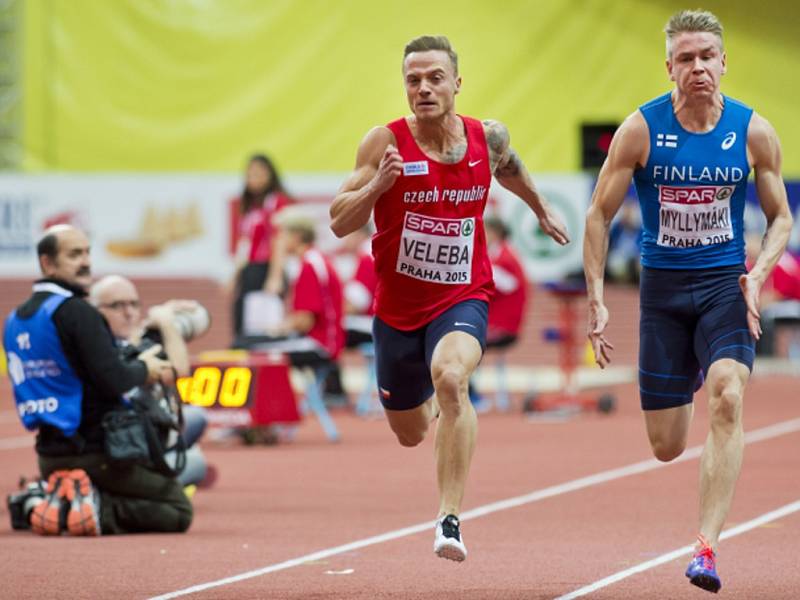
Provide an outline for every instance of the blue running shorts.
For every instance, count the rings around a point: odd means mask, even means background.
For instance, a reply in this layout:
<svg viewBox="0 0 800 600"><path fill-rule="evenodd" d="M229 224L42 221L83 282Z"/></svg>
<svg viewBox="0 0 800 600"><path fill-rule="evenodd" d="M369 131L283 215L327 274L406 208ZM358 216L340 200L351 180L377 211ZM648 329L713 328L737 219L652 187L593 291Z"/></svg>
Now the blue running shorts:
<svg viewBox="0 0 800 600"><path fill-rule="evenodd" d="M703 378L712 363L723 358L730 358L745 365L752 370L755 353L755 341L750 335L747 323L747 309L738 281L739 276L746 272L743 264L703 270L675 270L643 268L640 285L640 325L639 380L641 403L643 410L655 410L676 407L692 402L694 392L702 385Z"/></svg>
<svg viewBox="0 0 800 600"><path fill-rule="evenodd" d="M453 331L462 331L476 338L484 351L488 316L488 303L473 299L458 303L427 324L415 330L405 331L393 328L376 316L373 323L373 332L378 390L382 405L388 410L409 410L422 405L434 392L431 376L431 362L434 349L441 338Z"/></svg>

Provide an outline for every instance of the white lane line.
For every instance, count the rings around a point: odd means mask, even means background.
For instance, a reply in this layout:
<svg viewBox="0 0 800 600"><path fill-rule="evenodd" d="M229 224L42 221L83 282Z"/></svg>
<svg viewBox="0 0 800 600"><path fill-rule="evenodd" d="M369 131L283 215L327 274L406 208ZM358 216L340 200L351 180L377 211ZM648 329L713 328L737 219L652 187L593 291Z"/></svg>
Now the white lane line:
<svg viewBox="0 0 800 600"><path fill-rule="evenodd" d="M631 576L672 561L683 556L691 554L694 550L693 545L687 545L635 566L621 571L564 595L560 596L554 600L572 600L591 593ZM726 530L720 536L721 540L731 538L798 511L800 511L800 500L799 500L759 516L751 520Z"/></svg>
<svg viewBox="0 0 800 600"><path fill-rule="evenodd" d="M702 451L702 446L696 446L687 449L680 457L669 463L663 463L653 458L542 489L528 494L492 503L461 513L461 521L483 516L611 481L665 467L699 457ZM343 553L431 530L435 524L432 520L426 522L323 550L240 574L192 586L150 598L150 600L166 600L238 582L301 565L305 563L320 560ZM744 443L753 443L773 438L800 430L800 418L779 423L749 432L744 435Z"/></svg>
<svg viewBox="0 0 800 600"><path fill-rule="evenodd" d="M8 450L33 447L35 438L32 434L27 435L7 438L0 438L0 450Z"/></svg>

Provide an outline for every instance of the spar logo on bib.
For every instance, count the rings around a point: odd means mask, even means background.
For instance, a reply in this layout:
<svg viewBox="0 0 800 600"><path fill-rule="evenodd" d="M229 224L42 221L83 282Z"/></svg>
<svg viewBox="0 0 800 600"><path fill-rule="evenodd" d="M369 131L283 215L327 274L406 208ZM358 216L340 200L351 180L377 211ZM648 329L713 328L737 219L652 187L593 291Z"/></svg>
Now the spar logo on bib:
<svg viewBox="0 0 800 600"><path fill-rule="evenodd" d="M404 229L443 236L458 236L462 235L462 228L467 230L466 235L470 235L474 229L474 224L471 228L461 221L474 221L474 219L447 219L430 217L413 213L406 213Z"/></svg>
<svg viewBox="0 0 800 600"><path fill-rule="evenodd" d="M405 215L396 268L398 273L417 279L434 283L451 284L467 284L471 282L475 218L454 219L431 217L407 211Z"/></svg>
<svg viewBox="0 0 800 600"><path fill-rule="evenodd" d="M660 203L696 204L706 204L711 203L717 200L723 200L728 198L733 194L734 186L715 186L711 185L703 186L669 186L663 185L659 187L659 199Z"/></svg>
<svg viewBox="0 0 800 600"><path fill-rule="evenodd" d="M736 187L707 185L695 186L674 186L660 185L659 190L659 199L660 203L658 245L667 247L680 248L712 245L732 241L733 235L730 207L730 199Z"/></svg>

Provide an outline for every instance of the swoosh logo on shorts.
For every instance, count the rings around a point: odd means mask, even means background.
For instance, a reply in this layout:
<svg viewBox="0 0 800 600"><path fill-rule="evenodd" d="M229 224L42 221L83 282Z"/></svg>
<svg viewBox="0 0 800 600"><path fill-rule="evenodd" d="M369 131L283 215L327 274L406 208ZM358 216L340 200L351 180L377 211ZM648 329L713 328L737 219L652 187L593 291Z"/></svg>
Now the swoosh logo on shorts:
<svg viewBox="0 0 800 600"><path fill-rule="evenodd" d="M481 162L482 162L483 159L478 159L480 160L472 161L468 161L468 165L470 168L475 166Z"/></svg>
<svg viewBox="0 0 800 600"><path fill-rule="evenodd" d="M476 328L476 326L472 324L464 322L460 322L456 321L455 323L454 321L454 326L465 326L469 327Z"/></svg>

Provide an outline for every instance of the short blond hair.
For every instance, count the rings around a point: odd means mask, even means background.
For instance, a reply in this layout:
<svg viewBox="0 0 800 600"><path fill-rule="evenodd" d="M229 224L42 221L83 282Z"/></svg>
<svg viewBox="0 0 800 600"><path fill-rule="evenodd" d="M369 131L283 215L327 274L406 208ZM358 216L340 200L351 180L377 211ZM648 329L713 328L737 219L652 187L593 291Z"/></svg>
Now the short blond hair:
<svg viewBox="0 0 800 600"><path fill-rule="evenodd" d="M719 41L720 50L724 51L722 35L723 29L722 25L716 16L711 12L698 9L699 10L683 10L673 15L666 24L664 31L666 34L666 51L668 60L671 56L671 45L672 39L681 33L690 32L708 32L716 35Z"/></svg>
<svg viewBox="0 0 800 600"><path fill-rule="evenodd" d="M316 225L314 220L303 207L296 206L292 207L290 206L283 209L274 216L272 222L281 229L287 232L298 234L302 242L308 244L313 244L316 239Z"/></svg>
<svg viewBox="0 0 800 600"><path fill-rule="evenodd" d="M442 35L430 36L432 35L424 35L413 39L406 44L404 51L404 59L413 52L421 52L437 50L447 53L452 63L455 75L458 75L458 58L457 54L452 47L449 40L446 36Z"/></svg>

